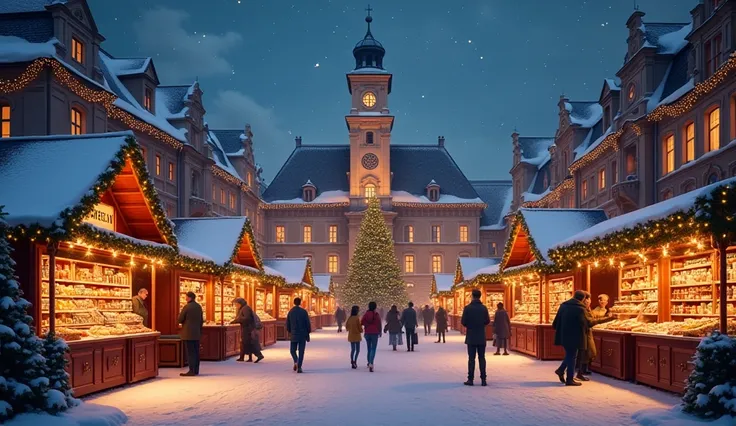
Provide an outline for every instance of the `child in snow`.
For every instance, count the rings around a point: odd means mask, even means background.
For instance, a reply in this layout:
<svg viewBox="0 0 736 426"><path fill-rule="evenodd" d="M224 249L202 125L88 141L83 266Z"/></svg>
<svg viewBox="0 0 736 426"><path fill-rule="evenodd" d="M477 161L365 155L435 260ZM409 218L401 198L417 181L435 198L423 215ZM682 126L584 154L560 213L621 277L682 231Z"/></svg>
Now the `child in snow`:
<svg viewBox="0 0 736 426"><path fill-rule="evenodd" d="M358 315L359 311L359 307L356 305L351 308L351 315L348 319L345 326L346 330L348 333L348 340L351 346L351 366L353 369L357 369L357 361L360 350L361 334L363 330L360 319Z"/></svg>

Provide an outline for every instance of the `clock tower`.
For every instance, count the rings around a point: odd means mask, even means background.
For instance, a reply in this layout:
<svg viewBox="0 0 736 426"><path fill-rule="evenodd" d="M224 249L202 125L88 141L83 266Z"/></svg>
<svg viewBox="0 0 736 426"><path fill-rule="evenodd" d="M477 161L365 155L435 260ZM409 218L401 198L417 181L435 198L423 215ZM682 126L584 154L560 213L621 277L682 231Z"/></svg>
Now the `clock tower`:
<svg viewBox="0 0 736 426"><path fill-rule="evenodd" d="M354 47L355 68L347 74L348 89L352 97L350 113L345 117L349 132L350 150L350 192L351 206L361 206L364 198L373 196L381 198L384 205L389 202L391 189L390 152L390 139L394 118L390 113L388 107L388 96L391 91L392 75L383 68L384 48L371 34L371 10L369 5L366 19L367 27L366 35Z"/></svg>

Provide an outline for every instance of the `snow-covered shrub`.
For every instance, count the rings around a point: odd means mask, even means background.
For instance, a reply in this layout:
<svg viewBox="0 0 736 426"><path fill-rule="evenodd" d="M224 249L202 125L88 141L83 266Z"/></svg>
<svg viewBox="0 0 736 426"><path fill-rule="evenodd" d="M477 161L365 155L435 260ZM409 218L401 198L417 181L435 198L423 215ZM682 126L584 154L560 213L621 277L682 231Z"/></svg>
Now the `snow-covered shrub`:
<svg viewBox="0 0 736 426"><path fill-rule="evenodd" d="M44 355L46 359L46 374L49 380L49 394L47 402L47 411L53 414L62 411L79 404L79 400L74 398L69 381L70 377L65 368L68 362L66 355L70 348L63 339L59 338L53 333L48 333L44 341Z"/></svg>
<svg viewBox="0 0 736 426"><path fill-rule="evenodd" d="M694 361L694 369L688 379L685 394L683 398L683 411L705 418L719 418L725 415L736 416L736 340L716 331L709 337L704 338L698 346Z"/></svg>

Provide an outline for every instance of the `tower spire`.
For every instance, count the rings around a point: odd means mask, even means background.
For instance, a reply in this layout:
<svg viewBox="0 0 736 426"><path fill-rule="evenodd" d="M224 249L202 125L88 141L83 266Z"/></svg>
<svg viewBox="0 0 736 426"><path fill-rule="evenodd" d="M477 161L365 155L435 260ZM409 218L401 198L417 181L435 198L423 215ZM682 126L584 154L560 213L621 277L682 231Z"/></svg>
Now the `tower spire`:
<svg viewBox="0 0 736 426"><path fill-rule="evenodd" d="M365 18L367 25L367 31L363 39L357 43L353 51L356 61L356 69L365 68L372 68L383 69L383 58L385 54L385 51L381 43L376 40L372 34L371 29L371 24L373 19L371 14L373 10L369 4L366 9L367 14Z"/></svg>

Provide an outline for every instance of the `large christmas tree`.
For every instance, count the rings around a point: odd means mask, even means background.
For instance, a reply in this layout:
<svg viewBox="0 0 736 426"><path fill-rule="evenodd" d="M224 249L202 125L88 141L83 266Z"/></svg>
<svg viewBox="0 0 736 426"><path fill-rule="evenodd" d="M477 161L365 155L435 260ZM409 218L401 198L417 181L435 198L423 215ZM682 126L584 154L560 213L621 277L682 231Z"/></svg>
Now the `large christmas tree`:
<svg viewBox="0 0 736 426"><path fill-rule="evenodd" d="M381 307L387 309L393 304L404 306L408 301L405 285L401 277L401 271L395 255L392 233L386 224L377 199L371 197L368 201L368 208L363 217L354 252L348 268L347 280L338 290L338 297L342 306L359 305L362 311L366 309L369 302L374 301Z"/></svg>

